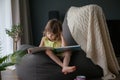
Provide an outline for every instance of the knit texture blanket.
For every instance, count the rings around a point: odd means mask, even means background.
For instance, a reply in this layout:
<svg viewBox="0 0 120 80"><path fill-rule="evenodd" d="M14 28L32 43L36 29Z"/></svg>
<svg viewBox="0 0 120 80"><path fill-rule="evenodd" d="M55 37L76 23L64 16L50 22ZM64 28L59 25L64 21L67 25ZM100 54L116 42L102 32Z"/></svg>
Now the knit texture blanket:
<svg viewBox="0 0 120 80"><path fill-rule="evenodd" d="M102 77L104 80L113 79L116 77L115 74L119 74L118 70L120 70L116 57L114 52L113 47L111 43L110 37L108 29L106 22L106 21L102 8L100 6L92 4L81 7L73 7L75 6L70 7L70 8L67 13L67 20L68 26L72 36L74 39L81 47L86 53L87 57L91 59L95 64L100 66L103 70L104 74L104 76Z"/></svg>

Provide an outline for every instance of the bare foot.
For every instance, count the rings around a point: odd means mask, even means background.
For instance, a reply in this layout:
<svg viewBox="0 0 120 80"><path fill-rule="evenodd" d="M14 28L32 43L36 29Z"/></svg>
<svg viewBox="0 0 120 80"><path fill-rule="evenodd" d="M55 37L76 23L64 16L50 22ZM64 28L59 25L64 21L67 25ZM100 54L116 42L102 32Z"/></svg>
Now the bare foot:
<svg viewBox="0 0 120 80"><path fill-rule="evenodd" d="M69 67L63 67L62 72L65 74L73 72L76 70L76 66L69 66L71 67L67 66Z"/></svg>

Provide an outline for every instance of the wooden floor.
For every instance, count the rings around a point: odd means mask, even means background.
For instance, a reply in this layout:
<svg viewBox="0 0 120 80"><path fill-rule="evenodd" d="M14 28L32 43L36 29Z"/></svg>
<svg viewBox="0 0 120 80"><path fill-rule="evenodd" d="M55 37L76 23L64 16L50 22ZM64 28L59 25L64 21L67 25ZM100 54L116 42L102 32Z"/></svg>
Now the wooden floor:
<svg viewBox="0 0 120 80"><path fill-rule="evenodd" d="M15 71L7 70L6 71L2 71L2 80L19 80L17 76ZM112 79L115 80L120 80L120 75L118 75L116 79ZM101 79L91 79L94 80L103 80Z"/></svg>
<svg viewBox="0 0 120 80"><path fill-rule="evenodd" d="M2 80L19 80L16 74L16 71L14 70L5 70L7 71L2 71L1 74ZM119 74L116 79L111 79L114 80L120 80L120 74ZM120 65L120 57L118 58L117 58ZM94 80L102 80L100 79L91 79Z"/></svg>
<svg viewBox="0 0 120 80"><path fill-rule="evenodd" d="M2 71L1 74L2 80L19 80L16 74L16 71L14 70L4 70L6 71Z"/></svg>

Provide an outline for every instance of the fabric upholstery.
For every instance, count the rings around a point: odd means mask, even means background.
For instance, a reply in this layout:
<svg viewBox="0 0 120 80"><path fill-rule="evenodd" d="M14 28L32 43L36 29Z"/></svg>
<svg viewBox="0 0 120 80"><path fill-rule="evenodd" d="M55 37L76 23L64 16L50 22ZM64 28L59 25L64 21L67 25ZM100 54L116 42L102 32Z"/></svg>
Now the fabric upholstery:
<svg viewBox="0 0 120 80"><path fill-rule="evenodd" d="M87 56L85 54L82 50L80 51L73 52L73 56L72 54L70 65L74 65L78 68L77 69L75 72L65 75L61 72L61 67L60 67L54 62L43 52L32 54L26 54L16 66L16 70L19 78L22 80L72 80L78 75L84 75L88 78L98 78L98 77L100 78L103 74L102 69L98 66L93 64L91 60L85 57ZM26 46L28 47L32 47L28 45L25 46L25 45L21 47L25 47L25 49L27 49Z"/></svg>

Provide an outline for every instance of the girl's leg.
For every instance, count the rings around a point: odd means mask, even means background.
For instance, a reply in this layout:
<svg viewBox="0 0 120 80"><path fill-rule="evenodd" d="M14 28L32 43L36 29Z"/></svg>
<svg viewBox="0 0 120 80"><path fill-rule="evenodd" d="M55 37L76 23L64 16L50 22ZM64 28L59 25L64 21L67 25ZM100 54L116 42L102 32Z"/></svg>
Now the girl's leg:
<svg viewBox="0 0 120 80"><path fill-rule="evenodd" d="M63 57L64 55L63 63L63 67L62 72L65 74L70 73L76 70L76 66L68 66L70 61L71 56L71 52L69 51L64 52L64 53Z"/></svg>
<svg viewBox="0 0 120 80"><path fill-rule="evenodd" d="M46 50L46 54L55 62L60 66L63 67L63 64L61 60L50 50Z"/></svg>

